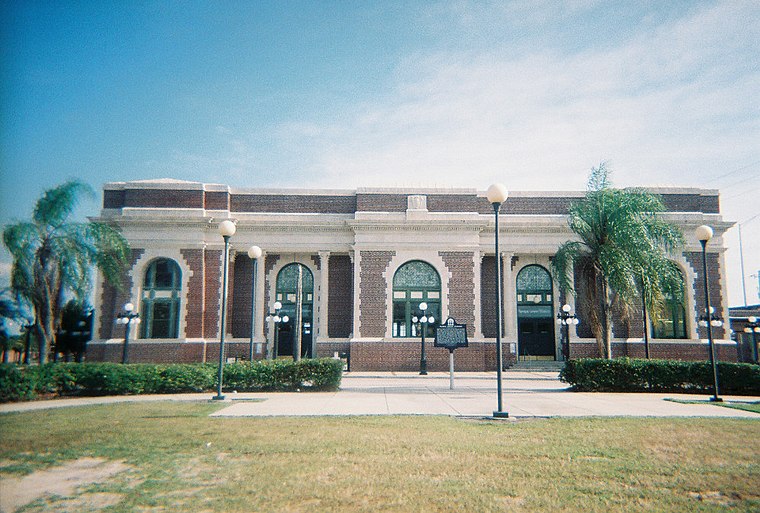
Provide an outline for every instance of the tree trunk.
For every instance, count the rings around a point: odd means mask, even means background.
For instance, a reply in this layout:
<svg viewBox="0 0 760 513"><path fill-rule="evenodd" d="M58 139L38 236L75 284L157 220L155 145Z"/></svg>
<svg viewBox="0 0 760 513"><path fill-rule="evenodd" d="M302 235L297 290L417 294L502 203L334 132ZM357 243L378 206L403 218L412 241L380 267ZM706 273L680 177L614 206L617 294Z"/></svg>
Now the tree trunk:
<svg viewBox="0 0 760 513"><path fill-rule="evenodd" d="M611 324L609 320L610 308L610 303L608 295L608 286L602 274L597 273L600 315L601 332L602 338L601 349L602 357L606 359L612 359L611 337Z"/></svg>

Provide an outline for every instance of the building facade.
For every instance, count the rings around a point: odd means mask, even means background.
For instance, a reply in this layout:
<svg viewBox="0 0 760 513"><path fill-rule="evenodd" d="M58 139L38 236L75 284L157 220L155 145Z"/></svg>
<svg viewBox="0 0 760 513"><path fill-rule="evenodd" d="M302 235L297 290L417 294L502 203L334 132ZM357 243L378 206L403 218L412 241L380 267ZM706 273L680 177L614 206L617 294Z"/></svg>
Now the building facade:
<svg viewBox="0 0 760 513"><path fill-rule="evenodd" d="M229 357L247 357L252 333L256 358L292 355L299 339L304 356L350 355L352 370L418 370L421 350L420 302L428 304L425 313L441 323L450 317L466 325L470 346L455 353L458 370L491 370L496 367L496 259L502 263L504 356L507 366L519 359L563 360L561 332L555 318L560 307L568 302L581 321L570 329L570 358L598 354L581 301L560 294L548 271L557 246L572 237L566 218L570 204L584 196L582 192L512 192L500 211L500 254L494 254L494 211L481 190L455 189L262 190L170 180L106 183L100 220L118 226L132 246L131 262L121 290L100 281L96 296L96 331L87 353L88 360L119 361L125 327L113 321L125 303L134 303L142 321L130 345L130 361L175 362L213 361L218 358L224 242L217 229L221 220L232 219L238 229L230 240L229 285L226 338ZM720 214L718 192L710 189L651 189L661 195L668 211L664 216L682 228L688 241L683 253L674 257L684 276L685 302L669 305L659 324L650 327L650 356L689 359L707 359L707 333L696 321L704 309L701 245L691 235L698 225L710 224L716 232L707 249L711 303L725 320L728 316L722 235L731 225ZM613 355L644 356L642 318L613 318ZM713 330L719 359L736 361L736 346L722 327ZM426 344L429 370L448 369L448 351L433 347L431 329ZM247 251L254 244L264 250L255 270ZM288 322L272 323L276 315Z"/></svg>

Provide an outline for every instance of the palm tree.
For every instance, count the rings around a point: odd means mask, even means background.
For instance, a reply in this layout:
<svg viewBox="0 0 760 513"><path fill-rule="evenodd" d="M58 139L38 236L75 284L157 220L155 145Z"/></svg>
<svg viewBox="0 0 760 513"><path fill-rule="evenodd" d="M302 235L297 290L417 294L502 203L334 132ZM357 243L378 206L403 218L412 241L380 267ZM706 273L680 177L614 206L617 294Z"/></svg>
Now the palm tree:
<svg viewBox="0 0 760 513"><path fill-rule="evenodd" d="M568 220L570 228L577 237L561 245L552 261L553 274L561 290L575 293L575 283L583 289L590 325L598 344L600 354L611 359L611 313L613 306L618 307L624 317L643 300L652 314L660 311L666 297L677 298L682 294L682 278L676 266L669 258L670 253L683 246L683 236L678 228L664 220L659 214L665 210L662 200L657 196L641 189L613 189L610 179L610 172L604 162L591 172L585 197L571 206Z"/></svg>
<svg viewBox="0 0 760 513"><path fill-rule="evenodd" d="M95 195L90 186L78 181L70 181L45 192L36 202L31 222L20 222L6 227L3 232L3 241L13 258L11 287L31 304L34 311L34 329L39 345L40 364L45 362L47 349L52 343L60 321L61 311L67 297L72 295L80 301L85 301L91 289L91 271L93 266L97 267L109 283L119 286L121 274L127 263L129 248L128 243L114 227L99 222L70 222L69 218L74 210L82 194Z"/></svg>

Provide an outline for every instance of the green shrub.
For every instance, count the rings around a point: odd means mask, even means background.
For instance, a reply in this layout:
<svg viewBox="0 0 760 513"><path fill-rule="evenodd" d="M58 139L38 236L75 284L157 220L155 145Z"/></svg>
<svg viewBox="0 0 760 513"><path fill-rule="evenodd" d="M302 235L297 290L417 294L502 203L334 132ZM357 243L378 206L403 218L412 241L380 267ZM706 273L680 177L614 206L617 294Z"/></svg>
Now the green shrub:
<svg viewBox="0 0 760 513"><path fill-rule="evenodd" d="M21 401L34 399L36 395L36 372L25 372L29 368L20 367L14 364L0 364L0 402Z"/></svg>
<svg viewBox="0 0 760 513"><path fill-rule="evenodd" d="M83 396L149 394L192 393L211 391L216 387L218 366L214 364L174 364L170 365L97 363L51 363L41 366L18 366L14 364L0 364L0 402L31 400L43 395L54 394L60 396L78 395ZM237 363L225 365L223 388L228 391L334 390L339 387L342 375L342 364L339 360L321 359L295 362L285 360Z"/></svg>
<svg viewBox="0 0 760 513"><path fill-rule="evenodd" d="M216 367L209 364L174 364L159 367L157 386L150 393L166 394L167 393L194 393L207 391L213 388L216 382Z"/></svg>
<svg viewBox="0 0 760 513"><path fill-rule="evenodd" d="M599 359L581 359L568 361L560 373L561 380L572 385L573 389L579 391L624 392L666 392L689 393L712 393L713 387L712 367L709 361L650 360L640 359L618 358L613 360ZM718 362L719 393L737 395L760 395L760 365L738 363Z"/></svg>
<svg viewBox="0 0 760 513"><path fill-rule="evenodd" d="M329 359L305 359L298 362L284 360L236 363L225 366L223 388L229 391L235 390L240 392L253 391L316 390L335 390L339 387L342 375L342 364L339 360Z"/></svg>

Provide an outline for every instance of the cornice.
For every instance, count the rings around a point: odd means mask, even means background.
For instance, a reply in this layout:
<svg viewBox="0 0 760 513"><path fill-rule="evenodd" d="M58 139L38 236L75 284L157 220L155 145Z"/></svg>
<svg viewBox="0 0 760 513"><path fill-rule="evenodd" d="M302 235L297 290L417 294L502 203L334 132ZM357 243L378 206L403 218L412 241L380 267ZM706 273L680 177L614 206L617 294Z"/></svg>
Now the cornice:
<svg viewBox="0 0 760 513"><path fill-rule="evenodd" d="M363 220L359 221L348 221L347 224L355 233L364 232L470 232L481 232L487 223L480 221L459 221L461 222L447 221L442 222L434 220L418 221L392 221L386 222L375 220L372 221Z"/></svg>

